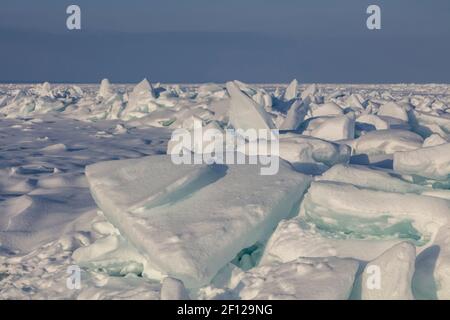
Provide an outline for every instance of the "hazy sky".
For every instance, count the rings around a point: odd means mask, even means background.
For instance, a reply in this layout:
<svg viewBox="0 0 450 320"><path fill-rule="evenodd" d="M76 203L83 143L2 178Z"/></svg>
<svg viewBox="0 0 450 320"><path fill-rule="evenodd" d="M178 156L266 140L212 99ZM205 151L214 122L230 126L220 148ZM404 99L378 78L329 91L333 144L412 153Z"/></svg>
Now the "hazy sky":
<svg viewBox="0 0 450 320"><path fill-rule="evenodd" d="M113 82L136 82L146 77L155 82L220 82L235 79L251 82L288 82L294 77L303 82L450 82L450 0L206 0L6 0L0 0L0 82L97 82L106 76ZM382 31L369 31L366 27L366 9L369 4L378 4L382 9ZM78 4L82 11L82 31L68 31L66 27L66 7L71 4Z"/></svg>

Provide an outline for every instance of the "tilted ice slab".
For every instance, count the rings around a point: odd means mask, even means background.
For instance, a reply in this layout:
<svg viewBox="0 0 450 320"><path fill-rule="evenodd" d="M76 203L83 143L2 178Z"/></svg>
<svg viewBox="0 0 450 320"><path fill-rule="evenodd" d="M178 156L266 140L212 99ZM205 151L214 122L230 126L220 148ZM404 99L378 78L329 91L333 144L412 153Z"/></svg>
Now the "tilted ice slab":
<svg viewBox="0 0 450 320"><path fill-rule="evenodd" d="M412 174L438 180L447 180L450 173L450 143L446 143L438 146L423 148L416 150L405 152L398 152L394 154L394 170L406 174Z"/></svg>
<svg viewBox="0 0 450 320"><path fill-rule="evenodd" d="M375 259L366 266L362 274L361 289L361 299L366 300L410 300L414 299L412 291L412 280L415 269L416 250L414 245L408 242L403 242L391 248Z"/></svg>
<svg viewBox="0 0 450 320"><path fill-rule="evenodd" d="M261 105L259 105L245 93L241 90L236 82L228 82L226 85L228 92L231 98L230 103L229 115L230 121L234 128L243 130L252 129L256 130L263 129L269 130L275 127L270 117Z"/></svg>
<svg viewBox="0 0 450 320"><path fill-rule="evenodd" d="M341 300L348 299L352 290L356 272L357 272L359 265L357 261L349 259L342 259L334 257L328 257L326 258L299 258L293 261L286 263L273 263L269 265L260 266L240 275L240 279L234 280L236 289L241 299L274 300L282 299L299 300Z"/></svg>
<svg viewBox="0 0 450 320"><path fill-rule="evenodd" d="M122 117L125 119L129 119L133 117L133 113L148 113L155 110L159 106L154 103L155 95L154 90L152 86L147 79L143 79L140 83L137 84L129 94L127 105L124 111Z"/></svg>
<svg viewBox="0 0 450 320"><path fill-rule="evenodd" d="M320 231L309 224L301 217L295 217L295 218L283 221L282 220L266 245L260 264L265 265L274 262L281 262L283 263L292 261L299 257L328 257L351 258L362 261L371 261L396 244L402 241L398 239L348 239Z"/></svg>
<svg viewBox="0 0 450 320"><path fill-rule="evenodd" d="M413 114L416 125L428 127L431 126L437 126L446 133L450 133L450 118L447 112L445 115L437 116L432 114L414 110L412 114Z"/></svg>
<svg viewBox="0 0 450 320"><path fill-rule="evenodd" d="M280 126L280 130L296 130L304 119L309 109L310 99L304 100L295 100L288 111L286 117Z"/></svg>
<svg viewBox="0 0 450 320"><path fill-rule="evenodd" d="M414 293L417 299L450 299L450 225L446 225L440 229L432 246L431 246L418 255L416 261L416 270L413 281Z"/></svg>
<svg viewBox="0 0 450 320"><path fill-rule="evenodd" d="M267 237L280 220L290 215L294 204L298 202L311 179L294 171L281 160L278 174L271 176L261 176L259 165L231 165L227 166L187 165L174 165L169 156L153 156L136 160L114 161L95 164L87 167L86 172L93 197L109 221L118 228L121 234L145 256L152 268L181 280L189 287L196 287L208 283L221 267L234 258L239 251Z"/></svg>
<svg viewBox="0 0 450 320"><path fill-rule="evenodd" d="M284 95L284 100L288 101L296 98L297 97L297 93L298 81L295 79L291 81L291 82L287 88Z"/></svg>
<svg viewBox="0 0 450 320"><path fill-rule="evenodd" d="M413 194L407 194L395 193L359 188L349 184L333 182L318 181L312 183L302 203L300 214L312 220L323 228L352 234L358 237L365 236L372 236L385 237L400 236L422 241L423 242L434 238L439 228L447 224L450 218L450 201L438 198Z"/></svg>
<svg viewBox="0 0 450 320"><path fill-rule="evenodd" d="M99 90L97 96L102 98L106 99L110 97L114 94L114 92L110 83L108 79L103 79L101 82Z"/></svg>

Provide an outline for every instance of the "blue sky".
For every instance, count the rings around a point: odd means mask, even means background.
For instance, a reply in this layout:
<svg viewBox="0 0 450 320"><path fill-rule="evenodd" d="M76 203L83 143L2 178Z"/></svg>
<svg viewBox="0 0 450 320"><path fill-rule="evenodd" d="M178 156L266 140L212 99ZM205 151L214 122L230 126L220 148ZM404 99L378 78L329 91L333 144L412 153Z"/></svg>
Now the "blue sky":
<svg viewBox="0 0 450 320"><path fill-rule="evenodd" d="M145 76L152 81L173 82L220 82L235 79L251 82L288 82L294 77L303 82L345 82L349 83L402 82L450 82L450 0L339 0L127 0L72 0L0 0L0 82L97 82L105 76L116 82L137 82ZM70 4L78 4L82 11L82 31L67 31L65 25L65 9ZM366 9L369 4L379 4L382 9L382 31L368 31L365 25Z"/></svg>

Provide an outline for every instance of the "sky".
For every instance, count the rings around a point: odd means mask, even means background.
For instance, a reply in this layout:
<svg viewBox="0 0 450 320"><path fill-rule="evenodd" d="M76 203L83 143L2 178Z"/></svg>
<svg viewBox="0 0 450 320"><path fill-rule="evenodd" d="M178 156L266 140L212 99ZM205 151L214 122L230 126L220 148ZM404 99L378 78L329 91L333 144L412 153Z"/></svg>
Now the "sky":
<svg viewBox="0 0 450 320"><path fill-rule="evenodd" d="M0 82L67 82L90 83L97 82L106 77L116 83L136 83L145 77L154 82L188 83L221 82L235 79L255 83L271 83L288 82L294 78L307 83L450 83L450 0L191 0L13 0L0 0ZM81 30L69 31L66 27L66 9L71 3L81 7ZM368 30L366 26L366 9L371 3L381 6L381 30Z"/></svg>

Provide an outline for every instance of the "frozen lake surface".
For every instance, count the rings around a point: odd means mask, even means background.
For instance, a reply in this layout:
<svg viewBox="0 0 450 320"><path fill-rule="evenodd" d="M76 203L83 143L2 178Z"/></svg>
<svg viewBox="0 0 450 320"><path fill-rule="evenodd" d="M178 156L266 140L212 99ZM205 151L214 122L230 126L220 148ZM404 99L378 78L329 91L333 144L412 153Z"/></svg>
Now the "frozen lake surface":
<svg viewBox="0 0 450 320"><path fill-rule="evenodd" d="M335 84L301 85L294 81L290 84L253 85L235 81L224 84L151 84L145 80L137 85L112 85L105 79L101 85L40 84L36 85L0 84L0 299L150 299L190 297L196 299L450 299L450 85L355 85ZM279 143L280 168L275 176L261 176L258 166L225 165L219 167L207 165L177 166L171 162L169 142L173 130L182 128L192 132L194 121L218 129L280 128ZM81 267L81 289L67 287L68 267L74 265ZM378 286L372 287L374 270L380 275Z"/></svg>

